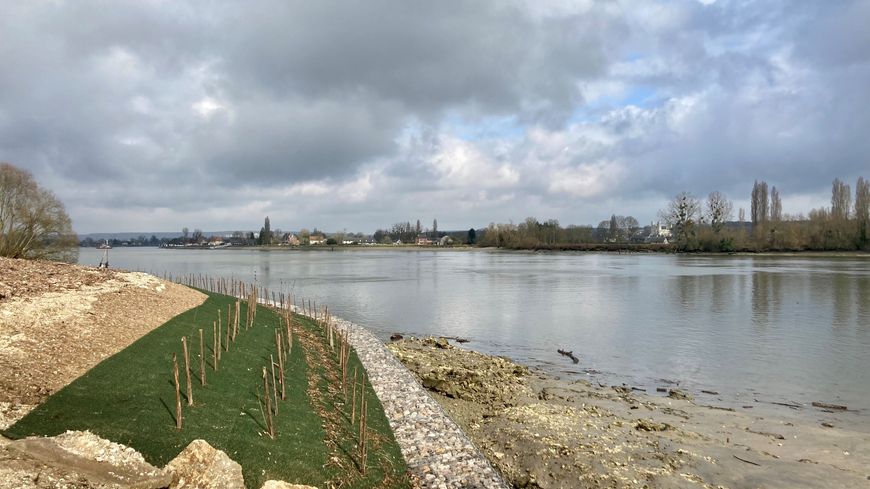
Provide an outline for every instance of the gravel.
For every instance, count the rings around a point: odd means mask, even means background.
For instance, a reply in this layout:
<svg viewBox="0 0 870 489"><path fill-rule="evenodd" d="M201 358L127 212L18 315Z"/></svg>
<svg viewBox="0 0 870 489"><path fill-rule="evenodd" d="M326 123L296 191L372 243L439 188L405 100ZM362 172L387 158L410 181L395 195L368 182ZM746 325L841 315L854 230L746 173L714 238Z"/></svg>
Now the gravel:
<svg viewBox="0 0 870 489"><path fill-rule="evenodd" d="M367 371L370 383L382 404L396 439L401 449L416 487L425 488L492 488L505 489L509 487L500 475L469 439L462 430L420 384L412 373L404 367L377 337L364 327L333 316L333 324L337 329L348 332L349 340Z"/></svg>

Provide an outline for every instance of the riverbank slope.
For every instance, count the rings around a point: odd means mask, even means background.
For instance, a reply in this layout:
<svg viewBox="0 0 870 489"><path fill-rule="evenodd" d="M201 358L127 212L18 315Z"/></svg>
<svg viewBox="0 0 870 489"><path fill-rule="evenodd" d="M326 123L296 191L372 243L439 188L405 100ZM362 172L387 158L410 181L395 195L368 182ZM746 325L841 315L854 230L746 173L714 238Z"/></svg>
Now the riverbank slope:
<svg viewBox="0 0 870 489"><path fill-rule="evenodd" d="M149 274L90 268L54 262L0 258L0 429L5 429L62 387L79 377L104 359L120 351L136 340L180 313L203 303L207 296L193 289L161 280Z"/></svg>

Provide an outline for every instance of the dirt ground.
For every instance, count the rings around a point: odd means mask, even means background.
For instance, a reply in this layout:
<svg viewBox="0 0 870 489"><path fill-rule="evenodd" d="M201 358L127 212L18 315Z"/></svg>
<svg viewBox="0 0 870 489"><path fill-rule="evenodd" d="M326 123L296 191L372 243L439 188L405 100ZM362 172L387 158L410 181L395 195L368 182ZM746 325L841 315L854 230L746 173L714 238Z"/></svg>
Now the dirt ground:
<svg viewBox="0 0 870 489"><path fill-rule="evenodd" d="M20 260L0 258L0 429L8 427L53 393L81 375L97 364L176 315L205 301L205 295L186 287L164 281L144 273L96 269L53 262Z"/></svg>
<svg viewBox="0 0 870 489"><path fill-rule="evenodd" d="M389 348L414 373L514 487L567 488L818 488L823 487L870 488L870 431L866 425L855 423L850 414L818 409L812 416L798 417L763 415L750 405L740 410L693 402L690 394L674 389L668 398L635 391L630 387L596 386L587 381L556 378L504 359L469 351L432 338L423 340L405 340L390 344Z"/></svg>

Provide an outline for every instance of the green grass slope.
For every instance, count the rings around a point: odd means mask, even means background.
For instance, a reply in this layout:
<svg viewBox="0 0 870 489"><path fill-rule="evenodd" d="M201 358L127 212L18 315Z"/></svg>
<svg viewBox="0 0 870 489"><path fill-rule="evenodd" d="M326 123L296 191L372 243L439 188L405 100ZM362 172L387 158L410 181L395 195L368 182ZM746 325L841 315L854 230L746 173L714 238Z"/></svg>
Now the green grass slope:
<svg viewBox="0 0 870 489"><path fill-rule="evenodd" d="M245 331L246 304L242 303L240 333L228 351L223 351L217 372L212 367L212 325L221 309L225 328L227 306L236 303L233 297L211 293L204 304L179 315L100 364L58 392L5 432L8 437L53 436L68 430L89 430L104 438L133 447L155 466L164 466L194 439L204 439L242 465L247 487L259 488L266 479L279 479L322 487L339 481L355 487L406 487L405 466L380 405L369 386L366 393L370 403L369 425L377 445L369 456L370 470L362 477L352 446L355 430L341 410L350 409L333 387L337 366L329 354L323 331L309 319L297 317L294 344L285 366L287 400L279 402L275 440L263 434L265 427L258 397L263 391L262 368L268 366L275 349L274 332L284 324L277 312L260 306L252 328ZM172 354L177 353L182 394L186 393L181 338L186 335L190 352L194 405L190 408L183 397L183 429L176 430ZM199 328L205 333L206 386L199 385ZM349 365L362 369L354 353ZM310 385L319 389L312 400Z"/></svg>

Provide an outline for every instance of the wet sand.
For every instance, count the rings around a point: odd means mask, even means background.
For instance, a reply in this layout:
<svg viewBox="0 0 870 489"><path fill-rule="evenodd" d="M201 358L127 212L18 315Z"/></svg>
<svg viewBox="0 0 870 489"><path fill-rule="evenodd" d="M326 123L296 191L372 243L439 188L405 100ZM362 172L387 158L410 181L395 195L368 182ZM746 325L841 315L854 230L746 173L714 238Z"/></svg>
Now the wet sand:
<svg viewBox="0 0 870 489"><path fill-rule="evenodd" d="M726 407L726 403L693 400L692 393L674 390L669 397L652 395L623 386L603 386L580 379L562 379L499 357L489 356L432 339L397 341L388 347L413 373L514 487L568 488L572 487L727 488L769 488L870 487L870 429L853 421L851 413L815 408L817 416L789 416L749 407Z"/></svg>

